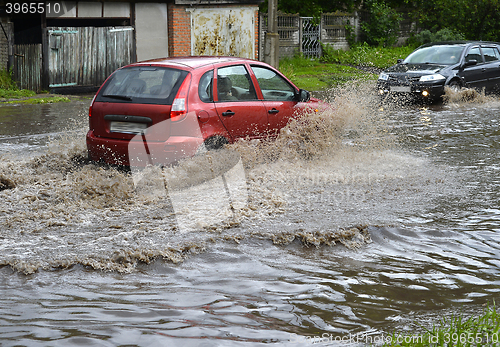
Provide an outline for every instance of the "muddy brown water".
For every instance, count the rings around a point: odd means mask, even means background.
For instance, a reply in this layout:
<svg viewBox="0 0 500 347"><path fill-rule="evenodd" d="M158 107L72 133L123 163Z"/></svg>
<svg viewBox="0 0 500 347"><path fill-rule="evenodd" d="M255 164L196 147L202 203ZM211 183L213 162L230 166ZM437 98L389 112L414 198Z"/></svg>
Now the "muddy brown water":
<svg viewBox="0 0 500 347"><path fill-rule="evenodd" d="M307 122L295 122L284 130L278 141L269 144L243 142L207 159L199 158L153 173L161 185L152 187L137 185L132 173L96 166L85 161L85 136L89 99L64 104L0 107L0 179L5 183L0 193L0 345L5 346L230 346L367 345L380 342L395 330L411 336L453 314L471 315L482 311L484 305L498 301L500 286L500 182L499 178L500 100L481 96L465 102L455 93L447 104L430 106L380 105L361 87L328 95L336 108L321 114L312 114ZM177 189L160 182L183 182ZM222 175L226 158L228 171Z"/></svg>

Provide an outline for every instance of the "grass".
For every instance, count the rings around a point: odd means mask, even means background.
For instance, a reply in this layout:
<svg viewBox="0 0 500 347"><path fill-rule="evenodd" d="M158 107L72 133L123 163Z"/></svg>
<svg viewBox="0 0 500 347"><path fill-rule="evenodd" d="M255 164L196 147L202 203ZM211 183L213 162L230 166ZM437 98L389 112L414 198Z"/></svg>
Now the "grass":
<svg viewBox="0 0 500 347"><path fill-rule="evenodd" d="M26 89L20 90L0 89L0 98L11 99L17 99L22 98L35 96L37 94L33 91L29 90L24 90Z"/></svg>
<svg viewBox="0 0 500 347"><path fill-rule="evenodd" d="M0 103L5 104L41 104L61 102L69 102L70 100L66 97L56 96L38 97L34 98L38 94L34 91L23 89L19 89L14 81L13 81L11 73L5 70L0 70L0 99L8 99ZM14 99L16 100L9 100Z"/></svg>
<svg viewBox="0 0 500 347"><path fill-rule="evenodd" d="M366 44L360 44L347 51L339 50L335 50L328 46L323 46L323 55L320 60L328 63L347 64L355 66L372 67L382 69L389 67L397 63L397 59L402 59L409 55L416 47L412 46L394 47L372 47Z"/></svg>
<svg viewBox="0 0 500 347"><path fill-rule="evenodd" d="M14 98L18 98L31 97L37 94L33 91L27 90L19 90L15 83L12 79L12 74L5 70L0 70L0 98L8 98L6 99Z"/></svg>
<svg viewBox="0 0 500 347"><path fill-rule="evenodd" d="M51 103L66 102L70 102L70 99L66 97L58 96L51 96L47 97L43 97L31 98L23 100L14 100L3 102L6 104L46 104Z"/></svg>
<svg viewBox="0 0 500 347"><path fill-rule="evenodd" d="M395 64L399 58L404 58L415 49L411 46L386 48L380 47L371 47L365 44L356 46L347 51L341 50L335 50L329 47L323 47L323 56L318 59L311 59L298 55L292 58L284 58L280 60L280 71L284 73L290 80L300 88L312 91L317 91L333 87L356 80L375 80L379 77L377 72Z"/></svg>
<svg viewBox="0 0 500 347"><path fill-rule="evenodd" d="M12 74L5 70L0 70L0 89L8 90L13 89L17 89L17 88L13 80L12 79Z"/></svg>
<svg viewBox="0 0 500 347"><path fill-rule="evenodd" d="M324 63L316 59L310 59L299 56L291 58L285 58L280 61L280 71L286 75L291 81L299 87L308 90L313 90L315 91L335 86L356 79L376 79L375 75L366 73L352 66L338 64Z"/></svg>
<svg viewBox="0 0 500 347"><path fill-rule="evenodd" d="M427 331L424 334L411 336L399 333L394 333L391 337L391 342L384 343L383 347L413 347L446 346L466 347L471 346L496 346L500 345L500 315L497 311L494 303L492 307L488 306L481 315L475 317L465 318L461 315L448 318L443 318L438 325Z"/></svg>

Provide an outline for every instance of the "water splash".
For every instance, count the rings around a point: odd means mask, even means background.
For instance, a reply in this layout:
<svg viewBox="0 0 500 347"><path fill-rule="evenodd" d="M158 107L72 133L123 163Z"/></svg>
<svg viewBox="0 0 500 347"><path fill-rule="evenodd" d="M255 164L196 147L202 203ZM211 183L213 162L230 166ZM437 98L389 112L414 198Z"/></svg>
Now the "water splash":
<svg viewBox="0 0 500 347"><path fill-rule="evenodd" d="M446 104L458 104L471 103L480 104L489 103L494 101L498 101L498 97L490 95L486 95L484 90L480 91L475 89L467 88L462 88L458 90L452 89L445 85L445 93L443 96L443 102Z"/></svg>
<svg viewBox="0 0 500 347"><path fill-rule="evenodd" d="M412 210L432 198L434 193L422 194L422 190L438 190L428 161L401 152L386 120L387 114L379 108L367 84L354 84L348 88L332 91L332 107L320 112L311 111L289 123L274 141L240 141L221 151L208 153L184 160L176 166L164 168L154 172L159 181L148 179L148 172L144 172L142 184L137 185L130 173L89 163L86 159L85 128L78 128L49 142L43 154L21 160L2 160L0 167L2 182L11 182L10 188L0 191L0 263L26 273L81 264L100 270L131 271L139 264L162 258L175 262L205 249L213 242L237 242L250 237L266 238L279 245L296 240L307 246L333 245L337 243L352 248L368 243L370 238L367 228L351 228L352 225L394 223L398 212ZM224 201L229 208L212 220L208 217L190 221L189 228L180 227L179 219L201 205L194 189L229 172L240 161L246 185L236 187L241 194L228 194ZM175 198L171 193L177 191L189 192ZM150 194L162 187L167 194ZM221 193L228 187L220 184Z"/></svg>
<svg viewBox="0 0 500 347"><path fill-rule="evenodd" d="M371 84L365 83L354 83L348 86L331 90L325 96L332 101L329 107L320 111L310 110L301 116L294 119L285 127L281 130L277 139L271 141L241 140L231 146L239 152L242 157L247 168L252 168L260 164L268 164L278 160L293 162L297 160L320 160L335 153L347 143L353 145L361 145L365 148L375 149L387 148L393 145L395 138L391 138L387 133L384 115L378 111L378 100Z"/></svg>

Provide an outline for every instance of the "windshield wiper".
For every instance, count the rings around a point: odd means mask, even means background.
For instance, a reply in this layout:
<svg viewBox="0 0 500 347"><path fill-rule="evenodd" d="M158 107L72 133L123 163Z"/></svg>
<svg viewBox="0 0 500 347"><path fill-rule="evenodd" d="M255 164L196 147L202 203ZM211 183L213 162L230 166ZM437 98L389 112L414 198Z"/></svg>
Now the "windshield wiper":
<svg viewBox="0 0 500 347"><path fill-rule="evenodd" d="M132 98L128 96L120 95L104 94L103 97L107 97L117 99L129 101L132 101Z"/></svg>

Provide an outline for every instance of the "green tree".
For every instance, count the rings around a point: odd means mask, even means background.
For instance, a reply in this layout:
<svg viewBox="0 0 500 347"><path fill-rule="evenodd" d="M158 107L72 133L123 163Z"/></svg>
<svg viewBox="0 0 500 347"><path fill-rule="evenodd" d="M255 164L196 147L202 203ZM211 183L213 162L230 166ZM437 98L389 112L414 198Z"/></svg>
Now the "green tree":
<svg viewBox="0 0 500 347"><path fill-rule="evenodd" d="M319 17L322 13L326 13L338 11L342 11L351 12L357 10L362 2L362 0L345 0L341 1L321 0L278 0L278 10L286 13L299 14L302 16L311 17ZM260 12L267 12L268 6L268 0L265 0L260 6Z"/></svg>
<svg viewBox="0 0 500 347"><path fill-rule="evenodd" d="M422 29L428 29L435 32L442 29L447 28L462 33L467 39L476 40L483 40L500 41L500 0L406 0L406 4Z"/></svg>
<svg viewBox="0 0 500 347"><path fill-rule="evenodd" d="M360 10L361 6L369 11L371 16L375 15L376 19L369 25L365 27L366 40L372 44L381 44L388 45L390 41L384 42L381 33L384 29L392 37L394 25L398 20L397 13L406 13L416 21L420 30L429 30L434 33L444 29L449 29L456 33L461 33L466 39L500 41L500 0L342 0L338 1L326 0L278 0L278 10L287 13L297 13L303 16L319 17L323 13L339 11L351 12ZM267 0L260 5L261 12L267 12ZM386 13L387 17L377 15L377 13Z"/></svg>
<svg viewBox="0 0 500 347"><path fill-rule="evenodd" d="M400 23L402 19L402 15L392 8L382 0L366 0L364 4L363 9L367 12L368 16L366 20L361 23L361 28L364 35L364 38L368 44L375 46L385 46L383 47L392 46L397 40L400 29Z"/></svg>

